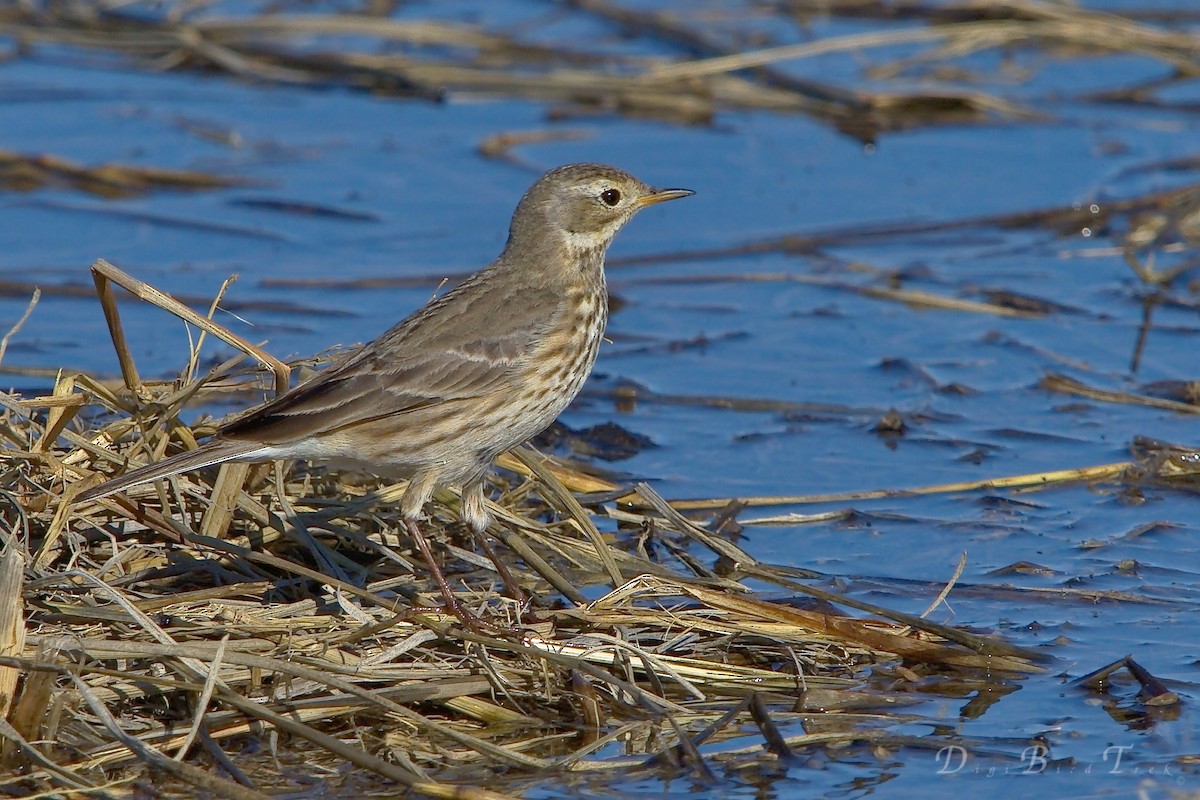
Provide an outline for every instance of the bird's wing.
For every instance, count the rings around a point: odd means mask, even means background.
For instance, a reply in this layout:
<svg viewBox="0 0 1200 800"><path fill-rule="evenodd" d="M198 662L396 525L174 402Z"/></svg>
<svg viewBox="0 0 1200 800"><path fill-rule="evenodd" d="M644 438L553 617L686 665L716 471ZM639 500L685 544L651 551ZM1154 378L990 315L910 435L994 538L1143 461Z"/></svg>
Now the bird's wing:
<svg viewBox="0 0 1200 800"><path fill-rule="evenodd" d="M351 425L452 401L511 390L515 367L528 355L558 309L561 297L548 287L488 285L486 270L413 314L355 354L226 426L220 433L223 438L276 444L326 433ZM530 314L532 308L546 310L544 314Z"/></svg>

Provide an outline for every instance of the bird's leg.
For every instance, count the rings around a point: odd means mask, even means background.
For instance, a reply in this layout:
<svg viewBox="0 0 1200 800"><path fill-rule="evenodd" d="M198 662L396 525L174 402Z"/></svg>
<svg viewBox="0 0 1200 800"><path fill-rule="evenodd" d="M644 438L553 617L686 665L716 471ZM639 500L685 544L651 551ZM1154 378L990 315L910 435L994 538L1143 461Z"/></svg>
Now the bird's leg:
<svg viewBox="0 0 1200 800"><path fill-rule="evenodd" d="M492 545L486 531L478 532L473 531L488 556L495 566L503 584L507 595L518 603L522 609L527 609L530 604L530 598L519 585L505 562L501 560Z"/></svg>
<svg viewBox="0 0 1200 800"><path fill-rule="evenodd" d="M492 627L484 621L464 607L454 594L444 574L436 561L428 542L415 519L405 516L404 521L406 529L421 553L443 596L446 611L454 615L469 629L476 632L482 632L481 629Z"/></svg>
<svg viewBox="0 0 1200 800"><path fill-rule="evenodd" d="M523 610L529 606L529 598L520 586L505 562L501 560L492 545L487 533L487 527L492 519L485 506L482 479L463 485L462 494L461 517L493 563L509 597L517 602Z"/></svg>
<svg viewBox="0 0 1200 800"><path fill-rule="evenodd" d="M480 622L477 616L467 611L457 599L435 558L428 542L421 530L417 520L422 516L423 507L430 499L440 476L437 470L426 470L413 475L400 501L400 511L406 530L416 545L434 578L444 598L445 610L457 617L470 628L475 629Z"/></svg>

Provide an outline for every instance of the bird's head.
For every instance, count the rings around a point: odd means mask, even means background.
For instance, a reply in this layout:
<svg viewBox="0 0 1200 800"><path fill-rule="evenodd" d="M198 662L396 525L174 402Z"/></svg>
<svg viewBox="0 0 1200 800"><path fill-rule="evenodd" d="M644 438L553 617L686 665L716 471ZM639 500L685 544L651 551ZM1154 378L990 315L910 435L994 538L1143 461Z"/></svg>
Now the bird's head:
<svg viewBox="0 0 1200 800"><path fill-rule="evenodd" d="M610 166L595 164L573 164L552 170L541 177L528 191L518 205L510 230L508 248L528 248L536 252L548 245L565 247L571 253L603 253L621 228L637 211L650 205L691 195L693 191L682 189L654 189L628 173Z"/></svg>

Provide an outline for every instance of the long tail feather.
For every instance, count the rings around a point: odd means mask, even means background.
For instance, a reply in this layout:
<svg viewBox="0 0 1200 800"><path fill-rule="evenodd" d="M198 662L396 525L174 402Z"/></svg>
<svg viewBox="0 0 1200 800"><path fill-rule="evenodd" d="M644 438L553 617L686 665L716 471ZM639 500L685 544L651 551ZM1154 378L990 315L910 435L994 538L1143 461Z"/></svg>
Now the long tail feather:
<svg viewBox="0 0 1200 800"><path fill-rule="evenodd" d="M116 492L162 478L229 461L270 460L269 447L257 442L244 442L218 439L207 443L196 450L184 452L161 461L139 467L80 494L76 501L85 501L100 498Z"/></svg>

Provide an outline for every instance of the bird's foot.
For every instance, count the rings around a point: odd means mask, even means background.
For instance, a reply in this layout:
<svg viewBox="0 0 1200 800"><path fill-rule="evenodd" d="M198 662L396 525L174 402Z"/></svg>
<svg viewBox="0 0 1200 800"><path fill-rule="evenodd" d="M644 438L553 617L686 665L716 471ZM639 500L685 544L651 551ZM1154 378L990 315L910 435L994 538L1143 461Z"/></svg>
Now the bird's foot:
<svg viewBox="0 0 1200 800"><path fill-rule="evenodd" d="M480 635L495 635L507 632L512 633L514 629L497 626L484 620L465 608L457 598L433 555L428 543L415 519L406 517L404 521L409 533L428 566L443 597L444 604L441 608L425 609L452 614L469 630ZM413 609L414 612L422 609Z"/></svg>
<svg viewBox="0 0 1200 800"><path fill-rule="evenodd" d="M413 606L408 609L409 614L433 613L454 616L468 630L478 635L493 636L511 633L516 629L512 626L499 625L484 619L468 609L454 596L450 595L445 598L444 604L439 606Z"/></svg>

